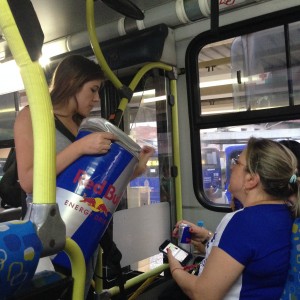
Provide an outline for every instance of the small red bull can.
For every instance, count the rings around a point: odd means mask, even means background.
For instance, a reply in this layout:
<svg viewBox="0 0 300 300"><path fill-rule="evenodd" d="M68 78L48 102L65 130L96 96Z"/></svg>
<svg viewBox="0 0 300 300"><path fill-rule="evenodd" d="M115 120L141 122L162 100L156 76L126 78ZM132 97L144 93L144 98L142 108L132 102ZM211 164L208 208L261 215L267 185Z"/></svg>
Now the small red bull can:
<svg viewBox="0 0 300 300"><path fill-rule="evenodd" d="M183 223L182 222L179 226L178 239L178 246L184 249L189 252L192 252L191 236L190 229L190 225Z"/></svg>

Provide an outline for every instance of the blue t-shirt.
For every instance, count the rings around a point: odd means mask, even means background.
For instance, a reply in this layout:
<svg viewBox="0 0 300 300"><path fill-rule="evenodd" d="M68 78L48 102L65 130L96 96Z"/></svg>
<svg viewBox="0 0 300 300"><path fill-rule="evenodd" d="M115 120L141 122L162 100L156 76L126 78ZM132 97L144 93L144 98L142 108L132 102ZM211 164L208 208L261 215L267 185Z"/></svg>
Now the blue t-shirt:
<svg viewBox="0 0 300 300"><path fill-rule="evenodd" d="M246 299L265 300L272 300L279 299L282 293L287 276L289 266L290 248L291 244L290 240L293 220L291 214L286 205L266 204L247 207L235 212L227 214L222 220L219 225L214 236L207 246L206 258L208 256L213 245L219 247L243 265L246 267L241 275L224 298L224 300ZM204 268L206 260L205 258L201 265L200 271Z"/></svg>

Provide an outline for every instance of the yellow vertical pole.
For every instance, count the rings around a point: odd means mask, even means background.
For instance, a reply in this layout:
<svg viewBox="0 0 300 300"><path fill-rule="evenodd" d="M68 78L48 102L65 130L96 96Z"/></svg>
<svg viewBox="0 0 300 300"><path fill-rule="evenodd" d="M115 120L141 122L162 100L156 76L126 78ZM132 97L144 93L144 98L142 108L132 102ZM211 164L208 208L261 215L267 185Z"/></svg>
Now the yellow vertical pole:
<svg viewBox="0 0 300 300"><path fill-rule="evenodd" d="M179 130L179 115L178 110L177 87L177 81L173 78L170 83L171 91L172 96L173 94L174 100L174 104L172 107L172 124L173 142L173 146L174 164L177 168L178 173L176 177L175 178L175 183L176 203L176 217L177 221L181 220L182 218L182 200L181 177L181 172L180 153Z"/></svg>

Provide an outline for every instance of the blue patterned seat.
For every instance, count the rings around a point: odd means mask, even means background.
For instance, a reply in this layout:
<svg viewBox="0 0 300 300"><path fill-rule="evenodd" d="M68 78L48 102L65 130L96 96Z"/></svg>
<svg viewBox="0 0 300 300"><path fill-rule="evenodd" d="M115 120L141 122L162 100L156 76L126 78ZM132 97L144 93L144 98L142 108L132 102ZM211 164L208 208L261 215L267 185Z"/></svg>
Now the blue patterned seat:
<svg viewBox="0 0 300 300"><path fill-rule="evenodd" d="M42 244L38 236L37 236L35 227L33 223L29 221L23 221L15 220L17 221L12 221L0 223L0 298L1 300L13 295L18 289L28 284L33 277L41 255L42 249Z"/></svg>
<svg viewBox="0 0 300 300"><path fill-rule="evenodd" d="M281 300L300 300L300 218L296 218L294 222L292 230L292 244L290 262L290 266L288 275L286 283L283 294L281 298Z"/></svg>

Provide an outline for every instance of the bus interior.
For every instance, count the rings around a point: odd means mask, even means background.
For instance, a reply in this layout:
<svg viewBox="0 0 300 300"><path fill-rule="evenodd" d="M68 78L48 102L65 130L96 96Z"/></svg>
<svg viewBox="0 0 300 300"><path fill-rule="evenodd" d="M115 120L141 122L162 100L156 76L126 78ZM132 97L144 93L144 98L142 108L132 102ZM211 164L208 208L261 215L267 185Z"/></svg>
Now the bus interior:
<svg viewBox="0 0 300 300"><path fill-rule="evenodd" d="M128 184L113 218L113 240L122 253L121 267L124 280L120 286L117 280L109 278L109 262L102 262L101 251L98 258L90 299L118 299L120 293L128 299L156 299L151 289L170 277L166 260L159 251L160 244L166 239L178 242L170 235L176 222L183 219L196 223L200 220L213 231L225 214L231 211L231 195L228 188L232 160L239 156L251 136L278 140L300 140L300 6L298 0L210 0L137 0L129 1L103 0L99 1L59 0L0 0L0 7L9 10L19 24L20 37L25 34L30 42L35 43L35 30L25 23L27 11L35 12L43 33L41 56L33 61L25 61L25 67L37 64L48 85L55 67L62 59L72 54L80 54L98 63L104 69L107 79L100 93L101 103L91 115L107 119L120 128L139 146L152 146L156 151L148 162L146 172ZM47 98L38 100L33 94L25 74L19 71L24 65L14 42L15 35L9 35L8 17L0 12L0 180L5 173L5 163L10 152L14 147L14 124L17 114L28 104L41 109L36 115L37 122L43 122L44 116L52 113ZM0 299L41 299L41 294L46 299L83 299L84 280L76 261L80 254L69 237L65 249L57 236L57 229L51 220L51 239L57 241L51 253L65 250L71 258L73 281L50 278L42 287L32 286L23 293L21 288L7 298L0 290ZM42 161L33 167L46 176L34 182L34 204L55 205L55 192L51 170ZM2 223L12 220L20 219L20 209L15 207L1 207L0 219ZM45 149L50 142L45 130L36 142L41 155L49 154L49 165L53 164L54 154ZM37 232L42 242L46 241L43 221ZM48 201L43 201L44 193ZM35 80L33 75L29 81Z"/></svg>

